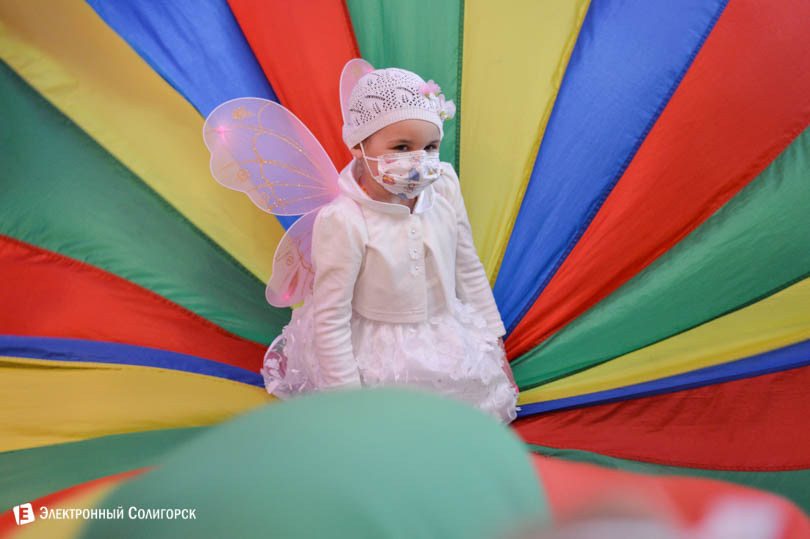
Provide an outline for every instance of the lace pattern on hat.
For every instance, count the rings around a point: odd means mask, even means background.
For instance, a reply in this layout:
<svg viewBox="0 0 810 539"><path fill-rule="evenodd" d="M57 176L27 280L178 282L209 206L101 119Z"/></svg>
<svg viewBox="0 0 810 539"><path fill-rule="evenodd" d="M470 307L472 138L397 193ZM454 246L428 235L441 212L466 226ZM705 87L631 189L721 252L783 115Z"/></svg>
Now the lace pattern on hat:
<svg viewBox="0 0 810 539"><path fill-rule="evenodd" d="M435 106L426 96L421 94L419 89L425 82L415 74L395 68L390 68L369 73L360 81L352 92L349 110L351 114L349 121L356 127L366 124L382 113L405 108L419 108L429 112L435 112Z"/></svg>

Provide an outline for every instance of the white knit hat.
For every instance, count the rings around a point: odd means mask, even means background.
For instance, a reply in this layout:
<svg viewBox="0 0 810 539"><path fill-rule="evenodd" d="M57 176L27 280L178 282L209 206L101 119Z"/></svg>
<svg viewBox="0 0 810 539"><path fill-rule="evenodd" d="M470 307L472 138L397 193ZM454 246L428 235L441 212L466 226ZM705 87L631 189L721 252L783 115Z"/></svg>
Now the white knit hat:
<svg viewBox="0 0 810 539"><path fill-rule="evenodd" d="M455 113L455 104L451 101L446 101L443 95L439 95L440 88L432 80L426 83L420 76L407 70L395 68L368 70L372 66L365 61L351 60L344 69L341 84L343 119L343 140L350 149L377 131L393 123L408 119L417 119L429 121L438 127L443 138L442 120L452 118ZM351 93L347 95L348 86L353 82L347 72L354 71L356 76L359 72L356 63L354 70L349 69L353 62L362 62L365 72L353 86Z"/></svg>

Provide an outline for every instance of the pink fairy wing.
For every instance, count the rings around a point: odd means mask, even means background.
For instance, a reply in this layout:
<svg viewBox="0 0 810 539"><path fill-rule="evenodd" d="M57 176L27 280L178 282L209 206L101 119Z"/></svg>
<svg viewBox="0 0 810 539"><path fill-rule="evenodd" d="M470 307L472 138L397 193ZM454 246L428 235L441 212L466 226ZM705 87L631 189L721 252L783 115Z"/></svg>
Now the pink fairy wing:
<svg viewBox="0 0 810 539"><path fill-rule="evenodd" d="M210 168L215 179L226 187L246 193L259 208L276 215L300 215L320 207L335 198L339 192L337 185L338 173L322 146L303 123L292 113L277 103L262 98L239 98L222 103L207 117L203 129L204 141L211 154Z"/></svg>
<svg viewBox="0 0 810 539"><path fill-rule="evenodd" d="M348 109L351 93L355 85L363 75L374 70L373 66L365 60L359 59L353 59L347 62L342 70L340 82L340 94L341 108L344 125L349 115Z"/></svg>
<svg viewBox="0 0 810 539"><path fill-rule="evenodd" d="M314 278L311 261L311 241L313 222L319 208L332 200L339 194L338 173L322 146L303 123L287 109L277 103L259 98L238 98L219 105L206 119L203 129L204 141L211 154L211 172L215 179L225 187L244 192L260 209L276 215L304 215L289 228L277 246L273 264L273 272L266 289L267 302L277 307L287 307L301 302L311 291Z"/></svg>
<svg viewBox="0 0 810 539"><path fill-rule="evenodd" d="M310 256L312 239L312 231L314 222L319 210L316 209L299 218L286 232L279 243L274 256L272 275L267 285L266 292L266 299L272 305L278 307L286 307L294 305L300 302L311 293L314 277Z"/></svg>

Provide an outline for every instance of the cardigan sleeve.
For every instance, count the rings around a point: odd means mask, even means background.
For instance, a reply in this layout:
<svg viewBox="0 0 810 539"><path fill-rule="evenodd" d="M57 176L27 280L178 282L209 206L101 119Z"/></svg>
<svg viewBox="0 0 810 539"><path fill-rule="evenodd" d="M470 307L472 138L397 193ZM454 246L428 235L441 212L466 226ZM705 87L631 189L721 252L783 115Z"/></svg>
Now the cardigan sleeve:
<svg viewBox="0 0 810 539"><path fill-rule="evenodd" d="M367 241L364 221L353 201L337 201L322 208L314 221L312 240L312 259L315 276L313 286L315 347L323 380L326 385L323 389L361 386L360 377L352 346L351 331L352 301L355 284L362 263Z"/></svg>
<svg viewBox="0 0 810 539"><path fill-rule="evenodd" d="M455 274L456 278L456 292L461 300L470 304L486 319L489 330L499 337L504 335L506 331L498 310L486 273L474 246L471 228L464 203L457 174L450 163L442 163L445 174L448 178L446 195L453 205L456 214L458 231Z"/></svg>

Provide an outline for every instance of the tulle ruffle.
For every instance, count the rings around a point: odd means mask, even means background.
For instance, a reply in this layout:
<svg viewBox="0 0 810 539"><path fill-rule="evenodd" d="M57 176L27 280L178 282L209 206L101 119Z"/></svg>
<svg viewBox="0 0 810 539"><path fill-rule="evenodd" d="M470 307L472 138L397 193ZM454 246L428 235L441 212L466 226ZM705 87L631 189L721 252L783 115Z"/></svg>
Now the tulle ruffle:
<svg viewBox="0 0 810 539"><path fill-rule="evenodd" d="M407 385L427 389L469 403L507 424L516 418L517 394L503 369L504 352L497 337L488 331L484 319L470 306L454 299L444 311L420 323L387 323L368 319L354 313L351 321L352 341L362 385L366 387L389 385ZM315 352L313 333L313 310L309 301L293 311L292 319L266 353L262 370L267 391L283 399L324 388Z"/></svg>

